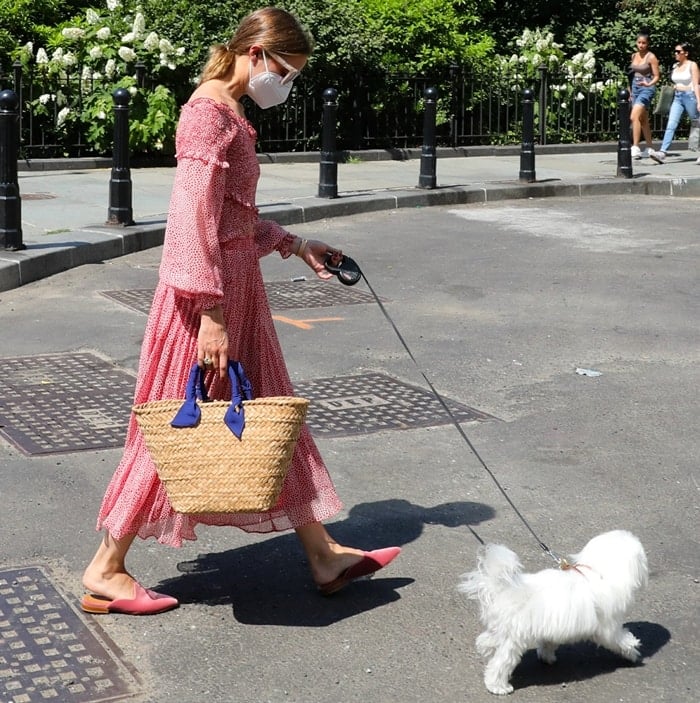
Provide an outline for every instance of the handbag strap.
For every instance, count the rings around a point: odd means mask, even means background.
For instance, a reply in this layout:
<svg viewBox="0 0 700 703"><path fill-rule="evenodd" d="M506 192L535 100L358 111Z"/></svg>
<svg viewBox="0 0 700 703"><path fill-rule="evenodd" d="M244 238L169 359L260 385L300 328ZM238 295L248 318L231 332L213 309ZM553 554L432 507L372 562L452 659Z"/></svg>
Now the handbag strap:
<svg viewBox="0 0 700 703"><path fill-rule="evenodd" d="M245 424L245 417L243 400L253 400L252 386L246 375L240 362L229 360L227 369L231 387L231 402L226 411L223 421L237 438L241 439ZM201 410L197 400L204 402L210 402L204 382L204 370L195 363L190 372L187 383L184 402L169 425L175 428L195 427L201 421Z"/></svg>

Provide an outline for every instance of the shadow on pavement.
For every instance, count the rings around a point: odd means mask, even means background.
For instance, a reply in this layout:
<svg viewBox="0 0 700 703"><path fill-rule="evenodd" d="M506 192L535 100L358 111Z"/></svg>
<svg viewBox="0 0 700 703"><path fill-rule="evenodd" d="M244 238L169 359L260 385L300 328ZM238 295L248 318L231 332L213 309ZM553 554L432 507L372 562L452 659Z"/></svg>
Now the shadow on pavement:
<svg viewBox="0 0 700 703"><path fill-rule="evenodd" d="M653 656L671 639L671 633L662 625L645 621L626 623L626 627L643 643L640 649L643 658L641 664L635 665L605 649L588 642L560 646L557 650L557 662L552 666L539 661L534 650L528 651L514 672L511 682L516 690L536 686L564 686L568 683L594 678L601 675L613 672L618 669L644 665L644 660Z"/></svg>
<svg viewBox="0 0 700 703"><path fill-rule="evenodd" d="M163 581L154 588L176 597L182 603L200 603L212 606L231 604L236 621L247 624L322 627L400 599L399 589L413 583L414 579L392 575L401 573L401 557L384 572L379 572L372 580L354 582L341 592L329 598L321 597L311 581L304 554L296 535L290 532L253 544L217 553L200 554L196 559L177 564L181 575ZM468 502L453 502L430 507L419 506L404 500L387 500L353 506L346 519L328 525L329 532L340 542L368 550L393 545L402 546L419 538L426 524L439 524L448 527L469 526L493 517L494 510L483 504Z"/></svg>

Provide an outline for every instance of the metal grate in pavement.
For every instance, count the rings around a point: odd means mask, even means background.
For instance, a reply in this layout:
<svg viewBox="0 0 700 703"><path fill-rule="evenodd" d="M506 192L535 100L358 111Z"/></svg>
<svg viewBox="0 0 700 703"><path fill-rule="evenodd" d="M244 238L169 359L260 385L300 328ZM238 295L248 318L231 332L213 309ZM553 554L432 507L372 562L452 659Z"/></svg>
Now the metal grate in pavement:
<svg viewBox="0 0 700 703"><path fill-rule="evenodd" d="M295 393L310 400L307 421L312 433L319 437L338 437L390 430L444 425L451 423L451 419L438 400L431 392L422 388L404 383L381 373L367 374L321 379L295 384ZM497 420L495 417L442 396L458 422Z"/></svg>
<svg viewBox="0 0 700 703"><path fill-rule="evenodd" d="M43 355L28 357L2 359L3 382L0 386L0 434L28 455L78 451L120 447L123 443L132 403L135 381L134 377L90 352L77 352L69 354Z"/></svg>
<svg viewBox="0 0 700 703"><path fill-rule="evenodd" d="M120 447L123 443L133 397L134 377L87 351L68 355L49 355L2 360L6 380L0 389L0 433L26 454L33 455ZM311 400L307 421L313 434L319 437L337 437L397 429L407 429L449 424L451 420L440 403L429 390L399 381L380 372L311 380L296 384L294 392ZM488 421L498 418L453 400L444 398L458 422Z"/></svg>
<svg viewBox="0 0 700 703"><path fill-rule="evenodd" d="M266 290L271 310L314 308L373 303L373 298L369 293L363 290L342 285L337 281L326 282L317 280L309 281L283 281L266 283Z"/></svg>
<svg viewBox="0 0 700 703"><path fill-rule="evenodd" d="M133 696L139 683L131 672L117 657L116 650L106 637L98 635L99 629L91 630L86 626L56 589L43 569L39 567L0 570L0 701L7 703L44 703L49 700L64 703L105 703Z"/></svg>
<svg viewBox="0 0 700 703"><path fill-rule="evenodd" d="M373 297L366 291L345 286L337 282L326 282L318 280L310 281L289 281L267 282L264 287L272 310L314 308L373 303ZM101 291L102 295L139 312L148 314L155 289L134 289L132 290L117 290Z"/></svg>
<svg viewBox="0 0 700 703"><path fill-rule="evenodd" d="M114 290L101 292L102 295L136 311L148 315L152 302L155 290L152 288L148 289Z"/></svg>

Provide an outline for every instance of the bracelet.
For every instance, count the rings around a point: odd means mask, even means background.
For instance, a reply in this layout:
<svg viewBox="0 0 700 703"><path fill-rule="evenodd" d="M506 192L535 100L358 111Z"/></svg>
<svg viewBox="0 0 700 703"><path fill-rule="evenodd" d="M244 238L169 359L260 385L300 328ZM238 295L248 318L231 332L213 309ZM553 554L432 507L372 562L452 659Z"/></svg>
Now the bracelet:
<svg viewBox="0 0 700 703"><path fill-rule="evenodd" d="M308 243L308 239L302 239L300 244L296 252L296 256L301 257L302 257L303 253L305 250Z"/></svg>

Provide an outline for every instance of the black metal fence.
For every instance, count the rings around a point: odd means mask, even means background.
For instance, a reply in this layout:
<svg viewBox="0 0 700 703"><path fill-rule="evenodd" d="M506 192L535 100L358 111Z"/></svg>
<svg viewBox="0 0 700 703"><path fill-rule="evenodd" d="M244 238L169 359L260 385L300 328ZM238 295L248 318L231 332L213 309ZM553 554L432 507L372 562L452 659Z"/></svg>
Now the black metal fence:
<svg viewBox="0 0 700 703"><path fill-rule="evenodd" d="M533 89L535 97L535 120L537 141L541 144L617 140L617 95L626 84L625 75L597 75L584 80L541 69L529 76L508 72L483 72L452 66L446 75L423 76L389 75L368 79L358 75L350 91L339 86L337 140L338 149L357 150L376 148L415 148L422 144L423 95L427 86L438 88L436 141L438 146L466 146L520 143L522 127L522 93L525 88ZM288 101L282 106L263 111L250 102L246 106L251 121L257 129L259 150L265 152L314 151L319 149L324 86L301 80L296 83ZM78 124L69 129L56 129L60 111L52 101L49 110L36 109L37 102L47 89L31 76L22 76L15 66L14 73L0 77L0 89L11 88L20 96L22 108L20 128L22 154L28 157L93 155ZM89 86L79 75L67 75L61 90L79 100ZM657 138L663 129L665 118L652 116L652 129Z"/></svg>

